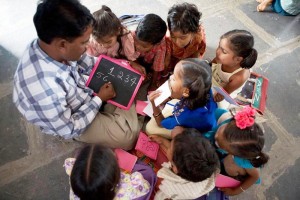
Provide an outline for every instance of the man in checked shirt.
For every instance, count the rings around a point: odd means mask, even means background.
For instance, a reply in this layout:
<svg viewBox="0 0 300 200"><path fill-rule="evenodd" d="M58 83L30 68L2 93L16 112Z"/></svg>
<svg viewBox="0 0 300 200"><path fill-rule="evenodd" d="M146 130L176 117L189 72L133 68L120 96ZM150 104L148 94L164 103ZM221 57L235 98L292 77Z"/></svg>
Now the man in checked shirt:
<svg viewBox="0 0 300 200"><path fill-rule="evenodd" d="M74 139L89 143L99 143L114 148L131 149L136 141L137 136L141 126L138 120L134 105L127 111L117 108L114 109L110 112L98 112L103 102L112 98L116 95L112 84L108 83L101 87L99 93L93 97L93 91L85 86L85 80L83 75L88 75L96 60L94 57L90 57L85 54L87 44L93 28L94 20L89 10L76 0L41 0L38 5L33 20L37 32L38 38L32 41L28 46L19 62L14 78L14 83L13 100L16 106L23 116L30 122L40 127L44 133L61 137L65 139Z"/></svg>

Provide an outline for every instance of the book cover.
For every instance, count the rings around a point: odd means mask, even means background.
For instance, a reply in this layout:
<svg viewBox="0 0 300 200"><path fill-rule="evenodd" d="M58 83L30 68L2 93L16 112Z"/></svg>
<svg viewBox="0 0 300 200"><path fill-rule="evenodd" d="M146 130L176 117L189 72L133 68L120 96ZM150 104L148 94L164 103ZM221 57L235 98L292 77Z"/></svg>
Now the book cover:
<svg viewBox="0 0 300 200"><path fill-rule="evenodd" d="M226 187L230 188L239 186L241 183L241 182L228 176L222 175L223 174L218 174L216 178L216 181L215 186L218 187L223 188L221 187Z"/></svg>
<svg viewBox="0 0 300 200"><path fill-rule="evenodd" d="M159 144L155 143L157 142L150 141L148 137L145 133L141 132L140 132L139 136L135 149L141 152L148 157L154 160L158 159L157 158L159 148Z"/></svg>
<svg viewBox="0 0 300 200"><path fill-rule="evenodd" d="M133 155L122 149L115 149L114 151L116 155L118 163L120 168L126 171L131 172L137 160L137 157Z"/></svg>

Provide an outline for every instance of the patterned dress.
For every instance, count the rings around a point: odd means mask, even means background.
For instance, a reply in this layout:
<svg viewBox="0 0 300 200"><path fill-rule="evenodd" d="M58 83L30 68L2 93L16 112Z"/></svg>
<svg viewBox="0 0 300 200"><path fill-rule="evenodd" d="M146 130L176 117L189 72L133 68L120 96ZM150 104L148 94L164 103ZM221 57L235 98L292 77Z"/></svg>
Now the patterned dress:
<svg viewBox="0 0 300 200"><path fill-rule="evenodd" d="M130 174L122 171L120 175L120 181L116 188L116 195L113 200L129 200L141 197L147 194L151 191L151 187L148 181L144 179L143 175L140 172L136 171ZM67 174L70 176L73 167L76 159L74 158L67 158L65 161L64 166ZM75 195L71 187L70 190L70 194L69 196L70 200L80 200L80 198Z"/></svg>
<svg viewBox="0 0 300 200"><path fill-rule="evenodd" d="M168 72L173 72L173 70L176 64L181 60L187 58L194 58L197 53L198 53L200 58L202 58L205 52L206 48L206 38L204 28L201 24L198 31L194 37L186 47L182 48L178 47L177 45L173 43L170 37L167 37L166 40L167 49L165 63L166 68Z"/></svg>

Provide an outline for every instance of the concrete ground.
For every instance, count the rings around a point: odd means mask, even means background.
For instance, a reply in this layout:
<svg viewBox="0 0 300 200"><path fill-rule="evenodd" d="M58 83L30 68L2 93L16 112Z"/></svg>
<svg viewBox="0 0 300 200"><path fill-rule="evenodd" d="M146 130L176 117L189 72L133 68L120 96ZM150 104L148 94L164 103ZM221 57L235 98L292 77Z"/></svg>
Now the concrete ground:
<svg viewBox="0 0 300 200"><path fill-rule="evenodd" d="M213 59L220 35L232 29L245 29L251 31L255 38L255 47L259 53L258 61L253 70L269 78L270 84L268 92L267 108L264 115L267 120L264 124L266 139L265 151L270 155L270 161L262 170L262 184L251 188L244 193L231 199L246 199L295 200L300 198L300 144L300 103L300 17L284 17L272 12L258 13L256 9L257 4L255 0L199 0L190 2L195 3L203 13L202 21L206 30L208 48L205 57ZM76 149L83 144L77 143L67 143L41 133L39 129L26 122L21 116L12 103L12 87L13 75L20 57L25 47L36 35L32 20L36 7L36 0L29 0L23 1L19 0L9 1L1 0L0 13L0 106L1 110L0 125L0 200L26 199L68 199L69 185L67 176L64 171L63 164L65 158L73 156ZM107 4L119 16L123 14L140 14L155 13L166 19L168 9L176 2L169 0L126 0L120 1L104 0L100 1L88 0L80 1L92 11L100 8L101 4Z"/></svg>

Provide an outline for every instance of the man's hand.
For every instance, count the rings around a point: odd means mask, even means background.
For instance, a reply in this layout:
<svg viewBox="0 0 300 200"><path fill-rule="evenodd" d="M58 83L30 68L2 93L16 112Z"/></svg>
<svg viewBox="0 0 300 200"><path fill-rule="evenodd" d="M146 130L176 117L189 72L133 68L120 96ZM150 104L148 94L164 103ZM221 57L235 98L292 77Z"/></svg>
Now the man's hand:
<svg viewBox="0 0 300 200"><path fill-rule="evenodd" d="M97 95L102 101L106 101L110 99L115 97L116 95L115 91L112 84L109 82L107 83L105 83L100 89Z"/></svg>

